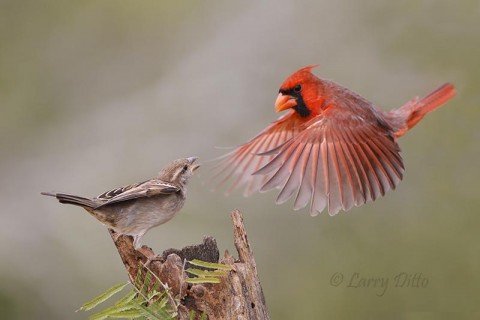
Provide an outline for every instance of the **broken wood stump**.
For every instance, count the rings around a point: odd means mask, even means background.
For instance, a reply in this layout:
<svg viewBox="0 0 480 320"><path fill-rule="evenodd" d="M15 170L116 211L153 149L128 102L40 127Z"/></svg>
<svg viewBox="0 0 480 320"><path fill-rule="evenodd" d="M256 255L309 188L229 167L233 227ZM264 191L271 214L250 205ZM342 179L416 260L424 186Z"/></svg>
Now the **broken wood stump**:
<svg viewBox="0 0 480 320"><path fill-rule="evenodd" d="M178 314L178 319L189 319L189 314L192 310L198 319L202 314L206 314L210 320L221 319L260 320L269 319L268 312L262 288L259 280L254 257L248 240L241 213L237 209L231 213L234 231L234 242L238 255L237 260L226 251L223 258L219 261L219 251L214 237L205 237L202 244L185 247L179 250L175 249L168 249L160 255L155 255L151 248L144 246L136 251L133 246L133 238L129 236L117 236L112 229L108 229L127 271L130 282L134 284L140 268L148 269L170 288L172 296L179 297ZM227 272L225 277L222 277L220 283L205 283L191 284L186 282L188 276L185 272L188 262L196 259L207 262L219 263L231 266L232 270Z"/></svg>

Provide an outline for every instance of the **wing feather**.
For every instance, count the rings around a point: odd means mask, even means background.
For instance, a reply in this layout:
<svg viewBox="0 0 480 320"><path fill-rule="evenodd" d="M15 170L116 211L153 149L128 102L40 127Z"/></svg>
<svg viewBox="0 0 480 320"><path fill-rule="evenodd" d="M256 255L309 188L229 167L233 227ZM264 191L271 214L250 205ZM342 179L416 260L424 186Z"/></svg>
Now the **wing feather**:
<svg viewBox="0 0 480 320"><path fill-rule="evenodd" d="M351 191L353 199L353 204L357 206L366 202L366 189L364 184L362 180L366 176L364 173L363 167L360 166L360 162L354 150L354 148L346 131L344 130L338 130L337 133L339 136L339 142L347 162L345 165L345 167L349 168L350 176L350 183ZM350 205L345 208L346 211L352 207Z"/></svg>
<svg viewBox="0 0 480 320"><path fill-rule="evenodd" d="M257 191L269 180L272 175L271 173L264 173L260 175L253 175L256 171L270 163L274 158L274 154L264 154L277 148L296 135L300 129L301 119L293 109L292 111L281 117L260 133L248 142L238 147L231 152L217 160L221 160L218 165L214 170L213 179L216 188L225 185L227 181L232 180L232 182L227 189L227 194L236 189L244 187L244 195L248 196Z"/></svg>
<svg viewBox="0 0 480 320"><path fill-rule="evenodd" d="M315 153L318 157L318 150L319 146L318 143L314 143L311 141L309 141L309 148L306 148L305 151L306 165L302 167L302 172L300 173L302 176L302 181L294 201L294 210L298 210L306 206L311 200L314 183L313 178L314 174L312 174L313 166L313 162L316 162Z"/></svg>
<svg viewBox="0 0 480 320"><path fill-rule="evenodd" d="M127 191L136 187L146 182L147 181L143 181L143 182L132 184L125 186L117 188L107 191L96 197L97 199L107 201L123 193L127 192Z"/></svg>
<svg viewBox="0 0 480 320"><path fill-rule="evenodd" d="M355 202L355 198L354 195L356 188L354 185L353 175L351 171L351 168L348 163L347 156L344 151L345 146L345 142L340 137L337 130L332 130L332 133L336 142L333 144L337 158L339 170L338 174L341 176L340 181L341 179L340 185L343 186L342 193L342 209L346 211L352 208Z"/></svg>
<svg viewBox="0 0 480 320"><path fill-rule="evenodd" d="M396 173L394 168L390 161L378 146L380 142L373 139L369 141L369 145L376 156L376 159L378 159L379 167L382 171L383 175L386 179L388 183L384 187L386 191L395 189L395 187L398 182Z"/></svg>
<svg viewBox="0 0 480 320"><path fill-rule="evenodd" d="M294 209L297 210L309 205L311 216L316 215L327 208L329 214L334 215L342 209L346 211L352 208L374 200L396 187L403 177L404 168L398 145L393 138L392 131L380 115L373 110L369 115L360 117L348 112L342 114L338 109L332 108L330 113L326 111L306 123L293 111L280 118L251 140L225 156L224 160L220 165L216 176L221 178L221 184L234 177L230 190L246 185L244 193L248 195L257 191L266 191L276 188L280 190L275 203L283 203L295 194Z"/></svg>
<svg viewBox="0 0 480 320"><path fill-rule="evenodd" d="M337 213L342 207L345 202L344 197L345 197L344 184L346 181L343 176L344 172L344 169L340 167L340 163L338 157L335 146L338 142L335 138L333 134L335 130L328 130L328 143L330 159L329 160L329 172L331 172L330 191L331 195L329 198L329 213L333 215Z"/></svg>
<svg viewBox="0 0 480 320"><path fill-rule="evenodd" d="M313 155L315 160L316 160L313 164L314 167L312 169L313 191L312 202L310 210L312 216L315 216L322 212L327 204L327 198L329 193L328 186L328 182L329 178L327 169L328 167L328 150L326 146L326 141L322 139L319 143L318 153Z"/></svg>
<svg viewBox="0 0 480 320"><path fill-rule="evenodd" d="M96 198L97 199L106 201L93 208L95 209L112 204L131 200L146 197L150 197L155 195L164 194L171 194L176 192L180 190L180 188L176 186L166 182L157 179L153 179L144 182L127 186L120 188L115 189L111 191L105 193Z"/></svg>
<svg viewBox="0 0 480 320"><path fill-rule="evenodd" d="M271 177L266 183L266 184L261 187L260 192L263 192L281 185L286 181L291 174L292 170L291 171L292 163L296 160L292 156L296 151L299 147L300 144L289 144L287 148L283 150L280 154L286 159L279 168ZM275 161L274 159L271 163Z"/></svg>
<svg viewBox="0 0 480 320"><path fill-rule="evenodd" d="M309 157L308 151L305 152L305 148L311 148L311 144L307 142L301 144L299 148L296 149L295 154L295 161L291 165L291 173L287 180L285 185L279 194L276 201L277 205L285 202L297 191L301 184L304 176L304 169Z"/></svg>
<svg viewBox="0 0 480 320"><path fill-rule="evenodd" d="M311 215L316 215L327 207L330 215L338 213L341 209L346 210L382 196L388 191L395 188L402 178L404 170L399 147L384 127L374 127L370 122L323 118L312 122L301 132L278 147L272 160L255 173L259 175L271 174L270 178L260 190L265 191L275 188L281 189L277 199L277 203L282 203L286 201L298 190L295 200L294 209L299 209L306 206L310 200L310 209Z"/></svg>
<svg viewBox="0 0 480 320"><path fill-rule="evenodd" d="M366 181L370 190L370 199L373 201L383 194L383 191L380 184L380 180L377 175L377 173L369 157L370 154L368 146L363 139L359 139L361 140L355 146L361 162L361 166L364 168L366 176Z"/></svg>
<svg viewBox="0 0 480 320"><path fill-rule="evenodd" d="M352 156L355 161L355 166L358 173L363 192L363 201L359 200L361 201L357 205L363 204L367 201L372 200L374 196L373 192L373 188L369 179L369 175L368 175L365 167L362 161L363 158L360 144L355 137L353 132L348 127L344 130L348 133L346 137L348 138L347 147L348 145L350 155Z"/></svg>
<svg viewBox="0 0 480 320"><path fill-rule="evenodd" d="M272 138L276 135L268 135L265 139L261 139L258 143L247 146L239 155L238 159L233 158L234 161L239 164L240 172L246 170L250 167L257 168L262 164L262 161L254 156L257 154L262 150L263 150L263 146L267 143L267 149L271 142ZM229 193L243 183L247 182L250 178L247 176L238 174L234 181L226 193ZM237 171L232 170L226 179L233 175ZM267 160L266 158L261 160ZM267 158L271 158L271 156Z"/></svg>

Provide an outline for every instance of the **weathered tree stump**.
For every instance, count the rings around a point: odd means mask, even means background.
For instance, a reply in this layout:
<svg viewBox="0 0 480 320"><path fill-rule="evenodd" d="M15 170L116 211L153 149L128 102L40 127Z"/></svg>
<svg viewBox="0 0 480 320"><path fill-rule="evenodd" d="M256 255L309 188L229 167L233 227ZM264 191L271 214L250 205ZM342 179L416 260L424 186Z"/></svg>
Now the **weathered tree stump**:
<svg viewBox="0 0 480 320"><path fill-rule="evenodd" d="M222 319L248 320L253 319L269 319L266 303L258 276L254 256L249 244L241 213L237 209L231 213L234 230L234 243L239 256L237 261L226 251L222 260L219 262L219 251L215 239L211 237L205 237L202 244L186 247L180 250L170 249L164 251L162 255L155 255L151 248L144 246L136 251L133 246L133 238L129 236L117 236L113 230L109 230L127 271L130 280L133 284L138 274L138 268L145 268L144 264L165 284L170 288L173 296L179 296L181 303L178 309L179 319L188 319L188 314L192 309L198 317L205 312L209 320ZM184 262L196 259L208 262L221 263L231 266L233 270L228 272L224 278L218 283L189 284L186 282L187 276L183 270L187 267Z"/></svg>

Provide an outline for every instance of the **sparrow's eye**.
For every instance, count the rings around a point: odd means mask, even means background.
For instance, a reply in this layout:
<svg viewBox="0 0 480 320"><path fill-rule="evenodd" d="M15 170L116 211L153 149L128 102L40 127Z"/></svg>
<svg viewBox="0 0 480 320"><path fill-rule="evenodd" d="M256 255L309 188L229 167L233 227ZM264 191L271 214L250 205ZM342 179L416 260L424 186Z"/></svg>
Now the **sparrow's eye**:
<svg viewBox="0 0 480 320"><path fill-rule="evenodd" d="M188 169L188 165L184 165L183 170L185 173Z"/></svg>
<svg viewBox="0 0 480 320"><path fill-rule="evenodd" d="M301 91L301 87L302 88L300 84L298 84L293 88L294 92L298 92L297 93Z"/></svg>

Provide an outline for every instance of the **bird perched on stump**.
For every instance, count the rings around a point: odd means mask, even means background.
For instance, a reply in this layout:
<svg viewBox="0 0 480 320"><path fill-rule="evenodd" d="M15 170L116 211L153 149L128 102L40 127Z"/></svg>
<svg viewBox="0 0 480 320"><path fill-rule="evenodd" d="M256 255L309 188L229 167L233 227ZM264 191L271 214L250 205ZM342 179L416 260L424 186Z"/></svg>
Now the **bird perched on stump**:
<svg viewBox="0 0 480 320"><path fill-rule="evenodd" d="M157 177L143 182L133 184L108 191L94 198L86 198L70 194L42 192L41 194L56 197L62 203L70 204L82 207L98 220L112 229L120 235L130 235L134 237L134 247L139 248L142 236L150 229L165 223L172 219L182 208L186 199L187 185L195 170L199 168L199 164L195 164L197 157L176 159L160 171Z"/></svg>
<svg viewBox="0 0 480 320"><path fill-rule="evenodd" d="M216 172L216 178L220 185L229 180L232 181L229 191L245 185L245 195L247 196L257 191L266 191L274 188L281 189L276 202L283 203L296 193L294 203L295 211L309 205L311 215L316 215L327 207L329 214L334 215L342 209L347 210L378 198L397 186L404 174L404 166L397 140L413 127L427 114L450 100L456 94L453 85L446 83L421 99L415 98L399 108L386 112L379 109L370 102L354 92L332 81L320 79L310 72L315 66L307 66L290 75L281 85L275 104L275 110L288 112L267 127L252 139L222 157Z"/></svg>

